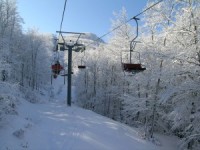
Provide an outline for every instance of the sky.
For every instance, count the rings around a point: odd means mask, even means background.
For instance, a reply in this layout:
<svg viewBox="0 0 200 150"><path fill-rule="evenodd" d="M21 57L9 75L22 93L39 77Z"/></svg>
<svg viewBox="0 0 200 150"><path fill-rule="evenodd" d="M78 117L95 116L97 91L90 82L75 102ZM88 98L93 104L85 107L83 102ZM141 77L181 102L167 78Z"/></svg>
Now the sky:
<svg viewBox="0 0 200 150"><path fill-rule="evenodd" d="M142 11L146 4L148 0L67 0L65 15L63 22L62 30L69 32L86 32L95 33L98 37L106 33L110 30L111 26L111 20L113 17L113 12L119 12L124 6L127 11L128 19L136 15ZM37 28L40 32L57 34L56 33L60 28L60 26L65 0L17 0L18 4L18 10L21 16L24 20L24 24L23 26L26 31L29 28Z"/></svg>

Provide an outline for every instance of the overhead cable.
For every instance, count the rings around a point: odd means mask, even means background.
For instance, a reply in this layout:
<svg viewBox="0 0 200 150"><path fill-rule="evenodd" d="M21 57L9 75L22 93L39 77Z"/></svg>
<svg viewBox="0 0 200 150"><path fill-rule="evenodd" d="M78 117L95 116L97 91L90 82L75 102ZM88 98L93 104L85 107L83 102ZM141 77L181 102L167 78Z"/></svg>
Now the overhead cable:
<svg viewBox="0 0 200 150"><path fill-rule="evenodd" d="M118 29L129 22L137 17L150 9L157 5L163 1L165 0L161 0L157 2L152 5L144 10L138 14L127 20L123 23L120 25L116 27L110 31L104 34L96 39L92 42L85 46L86 47L87 47L100 40L104 37L108 35L114 31ZM74 60L78 55L73 59Z"/></svg>
<svg viewBox="0 0 200 150"><path fill-rule="evenodd" d="M163 1L165 0L161 0L155 3L149 7L147 8L143 11L138 14L127 20L123 23L120 25L116 27L110 31L104 34L95 40L91 43L86 46L86 47L89 46L95 42L96 42L100 40L104 37L108 35L119 28L126 24L137 17L150 9Z"/></svg>
<svg viewBox="0 0 200 150"><path fill-rule="evenodd" d="M65 14L66 7L67 1L67 0L65 0L64 7L62 15L61 23L60 24L60 33L59 33L61 36L65 44L65 42L64 38L61 32L62 30L62 26Z"/></svg>

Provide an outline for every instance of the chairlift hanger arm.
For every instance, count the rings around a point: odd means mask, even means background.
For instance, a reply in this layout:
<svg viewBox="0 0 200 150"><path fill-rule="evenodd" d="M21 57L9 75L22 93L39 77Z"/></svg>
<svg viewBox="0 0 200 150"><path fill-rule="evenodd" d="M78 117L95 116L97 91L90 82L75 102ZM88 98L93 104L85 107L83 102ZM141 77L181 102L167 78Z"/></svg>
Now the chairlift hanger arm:
<svg viewBox="0 0 200 150"><path fill-rule="evenodd" d="M138 31L139 33L138 29L139 31L138 26L138 20L141 20L139 18L135 17L131 18L134 19L136 23L136 36L131 40L130 45L130 51L132 51L135 47L137 42L134 41L136 40L138 36Z"/></svg>
<svg viewBox="0 0 200 150"><path fill-rule="evenodd" d="M76 42L77 45L78 43L78 41L81 35L82 34L80 34L77 39Z"/></svg>
<svg viewBox="0 0 200 150"><path fill-rule="evenodd" d="M136 35L132 41L136 41L135 40L138 36L138 30L139 26L138 28L139 24L138 26L138 20L141 20L138 18L134 17L133 19L135 20L136 24Z"/></svg>

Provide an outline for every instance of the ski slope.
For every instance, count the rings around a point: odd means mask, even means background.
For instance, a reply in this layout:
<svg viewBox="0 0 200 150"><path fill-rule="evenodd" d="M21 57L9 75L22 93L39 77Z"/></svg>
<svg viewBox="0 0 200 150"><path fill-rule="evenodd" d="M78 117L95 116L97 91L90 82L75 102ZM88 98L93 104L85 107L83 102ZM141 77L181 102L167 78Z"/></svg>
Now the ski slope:
<svg viewBox="0 0 200 150"><path fill-rule="evenodd" d="M57 84L54 89L54 93L55 99L50 102L46 103L38 104L32 104L22 99L21 99L20 103L21 103L18 107L18 115L13 115L9 116L5 125L0 128L0 150L22 150L26 149L31 150L177 150L176 145L178 141L175 137L159 136L158 137L161 143L159 146L152 143L141 138L140 134L137 129L134 129L122 124L107 118L94 113L91 111L82 109L75 106L67 107L64 102L65 98L63 98L66 88L61 84Z"/></svg>

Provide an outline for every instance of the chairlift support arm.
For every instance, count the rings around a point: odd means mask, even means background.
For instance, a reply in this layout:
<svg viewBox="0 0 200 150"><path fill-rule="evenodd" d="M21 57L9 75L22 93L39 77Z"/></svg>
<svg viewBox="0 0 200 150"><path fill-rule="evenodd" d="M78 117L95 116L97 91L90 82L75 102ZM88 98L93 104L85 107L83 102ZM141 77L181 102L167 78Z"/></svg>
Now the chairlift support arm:
<svg viewBox="0 0 200 150"><path fill-rule="evenodd" d="M131 40L130 45L130 51L134 49L137 42L135 40L137 39L139 30L138 27L138 20L141 20L138 18L134 17L131 19L134 19L136 23L136 36ZM133 47L133 45L134 45L134 46Z"/></svg>
<svg viewBox="0 0 200 150"><path fill-rule="evenodd" d="M137 39L138 35L138 20L141 20L139 18L135 17L131 18L134 19L136 23L136 36L131 40L130 45L130 64L131 62L131 53L133 50L133 48L134 50L137 42L135 40Z"/></svg>

